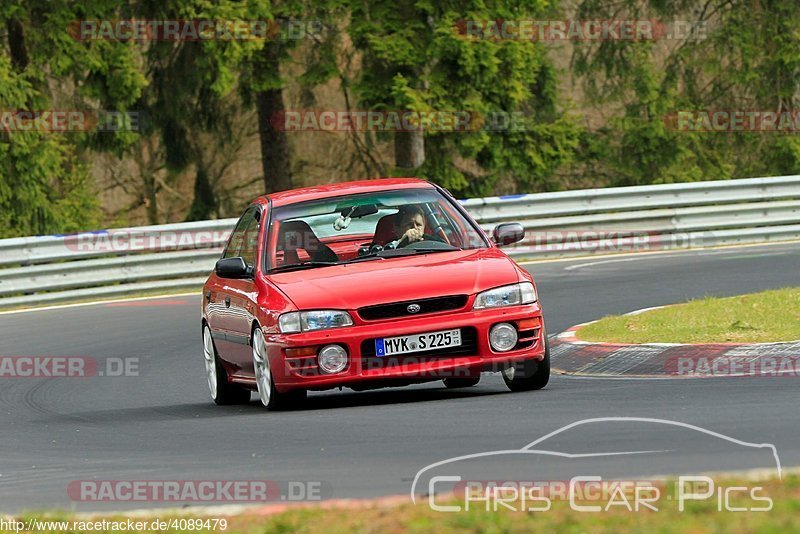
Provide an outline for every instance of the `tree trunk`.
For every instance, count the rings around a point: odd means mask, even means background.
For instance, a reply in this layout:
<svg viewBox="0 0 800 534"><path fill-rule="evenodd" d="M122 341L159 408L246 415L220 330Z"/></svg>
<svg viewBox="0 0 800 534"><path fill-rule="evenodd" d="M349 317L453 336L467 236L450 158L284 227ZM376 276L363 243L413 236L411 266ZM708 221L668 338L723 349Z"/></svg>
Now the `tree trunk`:
<svg viewBox="0 0 800 534"><path fill-rule="evenodd" d="M159 220L158 205L156 180L152 173L148 169L143 176L144 191L144 195L148 225L159 225Z"/></svg>
<svg viewBox="0 0 800 534"><path fill-rule="evenodd" d="M194 199L185 222L206 220L210 219L212 214L216 207L216 202L206 169L198 165L195 182L194 191Z"/></svg>
<svg viewBox="0 0 800 534"><path fill-rule="evenodd" d="M418 169L425 161L425 155L424 136L421 130L406 132L395 132L395 162L397 168L404 169Z"/></svg>
<svg viewBox="0 0 800 534"><path fill-rule="evenodd" d="M13 66L19 71L25 70L29 63L28 53L25 43L25 38L24 29L21 23L16 18L8 19L6 24L10 54Z"/></svg>
<svg viewBox="0 0 800 534"><path fill-rule="evenodd" d="M259 92L256 96L263 171L264 177L264 189L266 193L290 189L292 188L291 164L289 147L286 132L275 128L273 124L277 118L282 117L285 111L282 92L282 88L272 88ZM268 41L265 45L259 68L266 68L275 78L279 78L280 56L280 43Z"/></svg>
<svg viewBox="0 0 800 534"><path fill-rule="evenodd" d="M158 200L158 192L156 179L154 173L158 171L153 168L153 157L152 137L138 144L132 153L133 158L137 165L142 182L141 195L142 203L145 207L148 223L150 225L155 225L159 224Z"/></svg>

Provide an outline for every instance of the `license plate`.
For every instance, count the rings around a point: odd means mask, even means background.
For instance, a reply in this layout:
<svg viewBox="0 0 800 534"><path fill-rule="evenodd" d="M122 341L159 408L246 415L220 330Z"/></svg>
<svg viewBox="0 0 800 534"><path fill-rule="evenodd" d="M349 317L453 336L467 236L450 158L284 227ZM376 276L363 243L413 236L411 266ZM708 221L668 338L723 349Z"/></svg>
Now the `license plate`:
<svg viewBox="0 0 800 534"><path fill-rule="evenodd" d="M375 340L376 352L376 356L380 357L393 355L426 351L459 346L462 344L460 329L449 330L405 336L400 336L388 338L380 338Z"/></svg>

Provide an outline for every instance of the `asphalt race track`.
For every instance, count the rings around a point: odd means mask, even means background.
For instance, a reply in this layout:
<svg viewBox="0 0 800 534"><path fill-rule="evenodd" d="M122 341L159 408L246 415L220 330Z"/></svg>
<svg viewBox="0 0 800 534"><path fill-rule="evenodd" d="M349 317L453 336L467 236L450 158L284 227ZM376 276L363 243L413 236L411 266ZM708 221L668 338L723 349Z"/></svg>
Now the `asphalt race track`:
<svg viewBox="0 0 800 534"><path fill-rule="evenodd" d="M570 423L593 417L645 417L680 421L749 442L775 444L784 467L800 465L800 418L796 377L638 380L553 377L545 391L510 394L499 375L486 375L478 387L448 391L438 382L408 388L356 393L348 390L312 393L303 411L267 413L254 399L249 406L217 407L209 399L202 360L199 295L194 296L0 315L0 356L86 356L98 359L139 357L139 376L47 379L0 378L0 513L53 507L82 510L140 508L167 504L77 503L70 499L66 487L75 480L291 480L324 482L330 496L340 498L408 494L415 474L428 464L451 457L490 450L519 448ZM800 243L619 257L588 258L526 265L537 281L550 335L599 317L706 295L724 296L800 284ZM582 447L589 442L623 450L638 448L680 450L686 435L644 425L595 425L585 433L573 431L564 446ZM655 461L647 466L651 474L765 467L762 454L743 457L711 445L672 459Z"/></svg>

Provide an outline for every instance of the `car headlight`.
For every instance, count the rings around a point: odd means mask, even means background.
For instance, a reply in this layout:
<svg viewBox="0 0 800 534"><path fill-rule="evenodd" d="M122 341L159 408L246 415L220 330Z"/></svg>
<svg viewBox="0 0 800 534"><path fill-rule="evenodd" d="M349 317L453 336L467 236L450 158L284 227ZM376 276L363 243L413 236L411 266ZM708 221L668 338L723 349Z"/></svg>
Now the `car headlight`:
<svg viewBox="0 0 800 534"><path fill-rule="evenodd" d="M532 283L528 282L522 282L485 291L477 295L473 309L482 309L532 303L537 300L536 292Z"/></svg>
<svg viewBox="0 0 800 534"><path fill-rule="evenodd" d="M313 311L291 312L283 314L279 317L279 328L282 333L293 333L326 329L348 326L352 326L353 322L351 316L346 311L334 310L311 310Z"/></svg>

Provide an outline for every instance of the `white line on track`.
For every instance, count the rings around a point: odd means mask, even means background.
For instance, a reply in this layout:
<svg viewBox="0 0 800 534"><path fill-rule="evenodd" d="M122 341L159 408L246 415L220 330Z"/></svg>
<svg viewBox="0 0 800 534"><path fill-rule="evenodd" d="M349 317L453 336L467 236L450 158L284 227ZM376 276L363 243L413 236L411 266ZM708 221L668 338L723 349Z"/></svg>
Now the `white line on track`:
<svg viewBox="0 0 800 534"><path fill-rule="evenodd" d="M734 253L738 250L759 247L770 247L784 245L791 245L800 243L800 240L790 240L771 243L756 243L741 245L724 245L713 247L708 247L699 249L667 250L644 252L617 253L597 255L592 257L600 259L604 259L600 261L580 264L566 267L565 270L573 270L580 267L604 263L627 261L631 261L650 258L650 256L661 255L675 256L690 253L700 256L708 256ZM517 262L521 265L531 265L547 263L557 263L574 262L588 259L588 255L583 257L577 257L555 258Z"/></svg>
<svg viewBox="0 0 800 534"><path fill-rule="evenodd" d="M554 370L551 378L561 378L579 380L613 380L636 381L659 381L676 380L672 377L628 377L616 376L591 376L577 375L559 372Z"/></svg>
<svg viewBox="0 0 800 534"><path fill-rule="evenodd" d="M140 297L93 301L77 303L56 305L23 309L4 311L0 311L0 315L14 314L65 309L89 306L118 303L152 300L165 299L189 296L199 296L201 291L197 291L162 295L157 295Z"/></svg>
<svg viewBox="0 0 800 534"><path fill-rule="evenodd" d="M649 258L637 257L633 257L631 258L627 258L611 259L579 264L571 265L564 268L564 270L569 271L590 267L598 265L613 263L620 263L643 260Z"/></svg>
<svg viewBox="0 0 800 534"><path fill-rule="evenodd" d="M562 377L571 379L594 380L630 380L647 381L680 380L685 383L688 380L692 381L719 380L733 378L766 378L771 379L785 377L796 378L796 372L792 371L785 371L774 375L761 375L738 373L737 374L701 376L697 375L673 375L661 377L633 376L634 377L614 376L600 376L578 375L562 372L555 370L551 377Z"/></svg>

